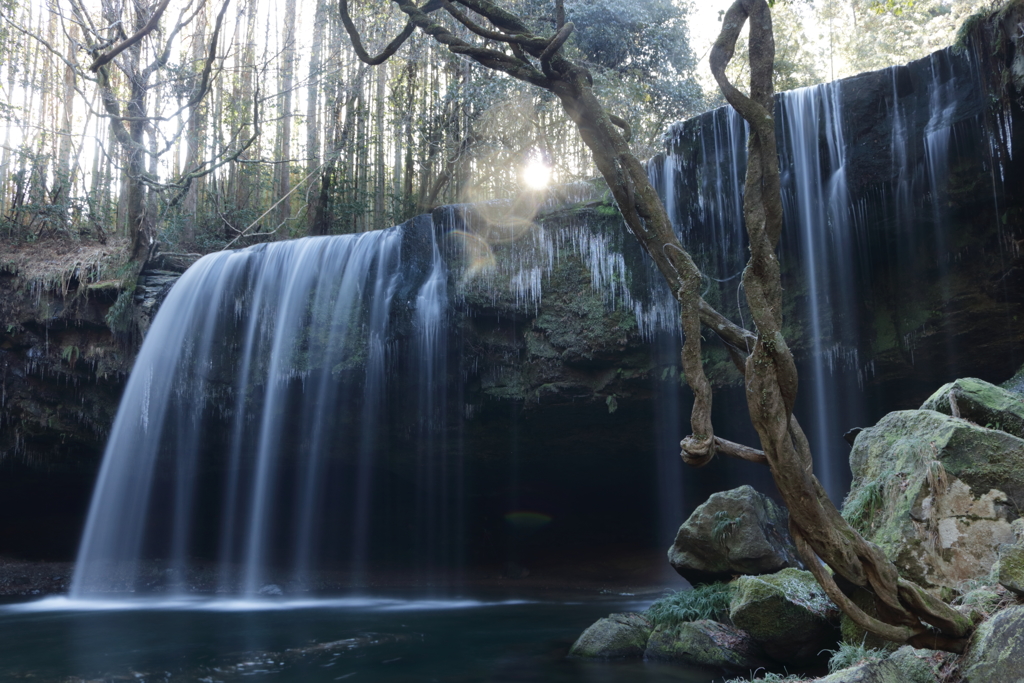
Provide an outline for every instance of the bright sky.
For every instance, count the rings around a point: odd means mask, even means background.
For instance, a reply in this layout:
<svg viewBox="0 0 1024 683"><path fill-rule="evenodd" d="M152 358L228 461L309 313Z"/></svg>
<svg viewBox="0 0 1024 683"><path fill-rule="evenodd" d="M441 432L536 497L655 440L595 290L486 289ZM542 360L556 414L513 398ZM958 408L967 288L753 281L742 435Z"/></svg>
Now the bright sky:
<svg viewBox="0 0 1024 683"><path fill-rule="evenodd" d="M718 14L727 10L734 0L695 0L689 24L691 41L691 46L699 61L698 76L702 83L710 84L714 82L708 64L708 54L718 35L721 27Z"/></svg>

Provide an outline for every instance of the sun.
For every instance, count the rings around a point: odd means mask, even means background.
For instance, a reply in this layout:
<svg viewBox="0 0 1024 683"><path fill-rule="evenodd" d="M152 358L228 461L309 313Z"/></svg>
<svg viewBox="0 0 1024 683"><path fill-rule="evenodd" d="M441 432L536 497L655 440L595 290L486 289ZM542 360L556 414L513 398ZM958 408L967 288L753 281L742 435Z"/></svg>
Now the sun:
<svg viewBox="0 0 1024 683"><path fill-rule="evenodd" d="M548 186L551 180L552 169L540 156L536 155L531 157L528 162L521 171L521 178L524 184L529 188L533 190L543 190Z"/></svg>

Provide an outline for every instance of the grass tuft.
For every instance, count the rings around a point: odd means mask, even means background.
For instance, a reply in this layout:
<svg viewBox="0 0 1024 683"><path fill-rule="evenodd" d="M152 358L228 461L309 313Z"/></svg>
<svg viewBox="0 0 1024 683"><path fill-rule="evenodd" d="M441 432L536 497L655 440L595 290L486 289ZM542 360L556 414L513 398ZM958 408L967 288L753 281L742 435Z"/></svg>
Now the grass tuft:
<svg viewBox="0 0 1024 683"><path fill-rule="evenodd" d="M648 608L647 615L655 625L670 628L676 627L683 623L707 619L727 623L730 603L734 592L733 584L715 583L699 586L687 591L681 591L657 601Z"/></svg>
<svg viewBox="0 0 1024 683"><path fill-rule="evenodd" d="M863 643L856 645L841 642L836 650L825 650L832 654L828 664L830 674L860 664L886 659L890 653L881 649L869 648Z"/></svg>

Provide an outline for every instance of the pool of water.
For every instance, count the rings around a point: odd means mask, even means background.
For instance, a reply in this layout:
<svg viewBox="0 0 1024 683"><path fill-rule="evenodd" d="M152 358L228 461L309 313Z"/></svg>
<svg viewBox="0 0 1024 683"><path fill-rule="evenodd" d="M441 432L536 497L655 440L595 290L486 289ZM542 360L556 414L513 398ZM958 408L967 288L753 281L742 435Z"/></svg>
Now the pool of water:
<svg viewBox="0 0 1024 683"><path fill-rule="evenodd" d="M584 628L607 613L643 609L650 603L624 598L602 599L408 599L394 596L296 600L164 599L108 599L82 602L59 598L0 605L0 680L66 683L133 680L182 682L287 681L315 683L333 681L388 683L421 682L494 682L707 683L717 678L715 672L682 666L641 662L598 663L566 659L567 649Z"/></svg>

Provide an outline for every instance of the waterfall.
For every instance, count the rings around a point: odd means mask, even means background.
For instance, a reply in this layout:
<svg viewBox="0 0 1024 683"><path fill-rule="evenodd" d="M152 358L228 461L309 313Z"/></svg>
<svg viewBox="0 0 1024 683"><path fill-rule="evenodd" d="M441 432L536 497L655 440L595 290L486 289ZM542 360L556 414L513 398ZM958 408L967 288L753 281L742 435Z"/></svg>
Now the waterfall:
<svg viewBox="0 0 1024 683"><path fill-rule="evenodd" d="M388 385L401 382L393 368L404 365L418 367L418 426L413 429L423 468L437 478L425 484L421 506L443 509L449 472L437 464L446 456L438 425L444 422L446 374L443 320L447 308L446 273L428 216L389 230L347 236L308 238L207 255L185 273L167 296L140 350L109 439L86 524L71 592L77 598L97 587L135 588L142 560L158 558L172 585L180 583L196 556L216 563L221 592L254 595L274 576L301 582L328 556L351 572L355 584L366 576L373 534L381 531L373 501L382 440L398 430L387 427ZM430 255L419 267L402 262L402 244L410 241Z"/></svg>
<svg viewBox="0 0 1024 683"><path fill-rule="evenodd" d="M888 363L916 363L916 335L940 333L944 352L919 371L940 383L958 375L961 358L955 328L944 311L955 297L952 287L954 266L968 247L952 231L951 176L960 165L992 176L993 211L998 217L1002 157L996 152L1008 143L1006 112L996 112L993 132L986 132L986 107L975 57L944 50L909 65L776 95L776 121L785 223L779 251L787 302L784 330L797 358L801 381L796 412L811 441L817 475L834 499L842 499L849 476L845 463L847 448L839 437L849 428L868 423L873 415L867 382L876 378L880 356ZM743 176L746 163L746 126L730 106L673 126L667 133L668 153L652 165L651 174L681 239L706 275L704 298L734 319L750 326L738 276L748 256L742 217ZM896 396L881 397L880 405L893 405ZM845 99L857 100L850 112Z"/></svg>
<svg viewBox="0 0 1024 683"><path fill-rule="evenodd" d="M830 379L835 370L835 360L844 354L844 338L834 327L841 317L830 315L830 309L849 310L846 301L832 299L850 291L852 285L845 255L850 253L847 189L845 179L845 147L842 129L840 87L834 83L784 93L779 102L779 115L782 132L780 143L780 168L785 169L783 179L783 205L787 223L797 228L800 261L807 286L807 296L801 311L809 327L810 347L810 377L804 376L803 388L811 394L811 443L817 475L829 493L835 497L842 494L844 485L835 471L835 463L841 461L837 402L830 399Z"/></svg>

